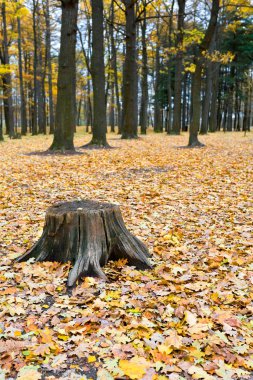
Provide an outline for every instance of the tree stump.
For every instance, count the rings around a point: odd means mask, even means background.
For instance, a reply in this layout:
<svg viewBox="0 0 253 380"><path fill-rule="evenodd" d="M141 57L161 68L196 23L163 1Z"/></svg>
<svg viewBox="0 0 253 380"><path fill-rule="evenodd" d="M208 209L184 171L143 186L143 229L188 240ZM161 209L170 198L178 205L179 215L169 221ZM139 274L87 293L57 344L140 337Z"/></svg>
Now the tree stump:
<svg viewBox="0 0 253 380"><path fill-rule="evenodd" d="M33 257L37 261L45 261L72 262L73 267L69 274L67 283L69 287L73 286L80 276L96 276L106 280L106 277L101 268L107 263L109 259L116 260L123 258L128 260L129 265L133 265L140 269L146 269L152 267L147 259L150 255L145 245L128 231L124 223L119 206L113 204L101 203L95 201L85 200L80 201L66 202L57 204L51 207L47 210L43 232L41 237L37 243L27 252L17 259L18 262L25 261Z"/></svg>

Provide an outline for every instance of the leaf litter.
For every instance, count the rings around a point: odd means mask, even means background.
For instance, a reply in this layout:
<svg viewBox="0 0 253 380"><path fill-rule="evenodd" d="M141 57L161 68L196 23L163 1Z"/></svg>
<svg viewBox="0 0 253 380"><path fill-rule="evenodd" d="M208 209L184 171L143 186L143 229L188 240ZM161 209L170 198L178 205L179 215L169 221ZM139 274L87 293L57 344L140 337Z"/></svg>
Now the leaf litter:
<svg viewBox="0 0 253 380"><path fill-rule="evenodd" d="M253 369L253 290L253 255L252 212L253 208L252 145L251 139L238 133L218 134L202 137L207 146L198 150L174 149L186 143L186 136L172 137L151 134L136 141L108 140L118 149L89 151L75 156L31 155L33 151L44 151L49 146L51 137L38 136L3 142L0 146L0 198L1 202L0 219L1 232L0 295L0 378L26 380L33 379L141 379L145 380L218 379L249 379ZM13 265L13 260L33 245L41 235L46 208L57 202L84 198L119 203L128 228L146 244L152 254L153 270L141 271L129 266L124 260L108 264L105 270L111 282L90 278L83 279L71 293L66 290L66 280L70 265L49 262L39 263L28 262ZM78 135L75 145L80 146L89 138Z"/></svg>

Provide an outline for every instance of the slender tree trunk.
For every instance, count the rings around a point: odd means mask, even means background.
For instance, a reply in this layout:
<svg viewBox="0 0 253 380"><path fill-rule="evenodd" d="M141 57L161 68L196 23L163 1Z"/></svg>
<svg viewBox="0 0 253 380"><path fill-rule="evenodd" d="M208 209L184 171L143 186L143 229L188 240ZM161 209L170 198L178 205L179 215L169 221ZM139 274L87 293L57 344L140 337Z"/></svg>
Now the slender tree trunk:
<svg viewBox="0 0 253 380"><path fill-rule="evenodd" d="M21 119L21 133L22 135L26 135L27 131L27 117L26 104L26 100L24 90L23 72L22 57L22 42L21 21L19 15L17 18L18 39L18 58L19 72L20 92L20 99Z"/></svg>
<svg viewBox="0 0 253 380"><path fill-rule="evenodd" d="M82 95L81 95L79 100L78 103L77 118L77 123L76 121L77 126L80 126L81 124L81 117L82 101Z"/></svg>
<svg viewBox="0 0 253 380"><path fill-rule="evenodd" d="M121 108L120 99L119 83L118 79L117 58L117 54L115 44L114 32L113 28L114 16L114 0L112 0L111 5L111 22L110 33L111 43L112 63L112 67L114 75L115 94L116 98L117 110L117 123L119 132L120 132L122 112Z"/></svg>
<svg viewBox="0 0 253 380"><path fill-rule="evenodd" d="M200 124L200 104L201 82L201 75L203 62L202 61L202 54L209 49L216 27L220 6L220 0L212 0L211 14L208 27L206 31L203 39L199 47L199 52L195 59L196 68L193 79L192 88L192 118L190 126L189 146L193 147L203 145L198 140L198 135Z"/></svg>
<svg viewBox="0 0 253 380"><path fill-rule="evenodd" d="M57 100L55 120L54 140L49 150L74 150L74 144L73 142L76 119L76 99L75 88L76 66L76 38L77 26L78 4L78 0L62 0L62 6L61 39L60 46L59 63L57 87L58 91L57 96Z"/></svg>
<svg viewBox="0 0 253 380"><path fill-rule="evenodd" d="M106 109L105 86L105 77L104 54L104 44L103 33L104 29L103 24L103 0L92 0L91 4L92 6L92 47L91 68L93 87L93 110L94 114L92 134L92 141L87 145L94 145L104 147L108 145L106 138Z"/></svg>
<svg viewBox="0 0 253 380"><path fill-rule="evenodd" d="M179 135L182 127L181 109L182 87L183 65L183 53L182 48L184 33L184 28L185 6L186 0L178 0L178 12L177 37L176 46L178 50L175 61L175 76L174 105L173 120L173 124L172 133L174 134Z"/></svg>
<svg viewBox="0 0 253 380"><path fill-rule="evenodd" d="M159 31L159 27L157 23L157 39L155 55L155 89L154 110L154 131L157 132L162 132L163 130L161 117L160 96L160 87L161 83L160 68L160 43L159 38L160 40Z"/></svg>
<svg viewBox="0 0 253 380"><path fill-rule="evenodd" d="M129 0L124 0L123 2L125 6L126 30L126 50L124 66L123 81L124 90L123 91L123 113L122 134L122 138L125 139L137 138L137 134L138 110L137 104L138 100L136 96L137 71L136 52L136 22L135 5L135 1Z"/></svg>
<svg viewBox="0 0 253 380"><path fill-rule="evenodd" d="M38 15L37 30L38 30L37 41L37 79L36 83L37 87L37 92L38 98L37 96L38 112L38 125L39 133L43 133L46 134L46 121L45 98L45 86L46 64L44 68L43 66L42 49L42 39L41 22L40 15Z"/></svg>
<svg viewBox="0 0 253 380"><path fill-rule="evenodd" d="M10 138L15 138L14 117L13 105L12 90L12 83L11 74L12 73L8 72L2 76L3 93L4 101L4 111L6 128L6 132L8 133ZM2 2L1 8L1 12L3 25L3 47L1 56L1 60L4 65L9 69L9 65L10 63L9 58L8 39L7 30L6 11L6 7L5 2Z"/></svg>
<svg viewBox="0 0 253 380"><path fill-rule="evenodd" d="M250 121L250 98L249 83L247 83L246 86L247 86L245 90L245 95L244 108L243 125L243 130L244 132L249 131Z"/></svg>
<svg viewBox="0 0 253 380"><path fill-rule="evenodd" d="M37 83L37 55L38 51L37 46L37 26L36 17L38 4L38 0L33 0L33 9L32 13L33 17L33 36L34 50L33 71L33 109L32 116L33 114L32 124L32 135L37 135L38 131L37 129L38 125L37 114L38 116L37 107L37 100L38 96Z"/></svg>
<svg viewBox="0 0 253 380"><path fill-rule="evenodd" d="M230 81L228 93L228 97L227 108L228 112L227 121L227 126L226 130L231 132L233 129L233 118L234 100L234 85L235 71L235 67L232 65L230 72Z"/></svg>
<svg viewBox="0 0 253 380"><path fill-rule="evenodd" d="M212 77L214 63L212 62L208 62L206 68L206 72L205 89L203 101L202 112L200 135L201 134L203 135L208 133L209 120L210 106L212 92L213 76Z"/></svg>
<svg viewBox="0 0 253 380"><path fill-rule="evenodd" d="M172 107L172 74L171 76L173 63L171 58L170 57L168 64L168 83L167 87L168 95L167 117L166 130L168 134L171 134L172 128L172 114L173 116ZM172 40L173 22L173 18L174 10L175 0L172 0L170 10L168 11L169 15L169 31L168 44L168 48L171 48L172 44Z"/></svg>
<svg viewBox="0 0 253 380"><path fill-rule="evenodd" d="M220 64L218 63L214 63L212 67L213 67L212 84L212 93L210 109L209 126L210 132L214 132L217 130L218 116L218 100L217 102L219 87L219 72Z"/></svg>
<svg viewBox="0 0 253 380"><path fill-rule="evenodd" d="M182 114L182 131L188 130L187 129L187 85L188 73L186 72L184 76L183 85L183 97Z"/></svg>
<svg viewBox="0 0 253 380"><path fill-rule="evenodd" d="M141 90L141 99L140 114L140 118L141 134L146 134L146 133L148 126L148 62L147 51L146 30L147 26L146 17L146 4L144 4L143 22L142 22L141 26L141 30L142 36L141 35L142 47L142 67Z"/></svg>
<svg viewBox="0 0 253 380"><path fill-rule="evenodd" d="M88 78L87 85L87 89L88 93L87 94L87 126L86 131L89 132L89 127L90 125L92 131L93 126L93 113L91 97L91 83L89 79Z"/></svg>
<svg viewBox="0 0 253 380"><path fill-rule="evenodd" d="M0 141L4 141L3 132L3 113L2 100L0 103Z"/></svg>
<svg viewBox="0 0 253 380"><path fill-rule="evenodd" d="M45 0L45 5L44 10L46 29L46 53L47 69L48 87L49 109L49 122L50 134L53 134L54 130L54 111L53 94L52 73L52 68L51 47L51 34L50 15L49 4L49 0Z"/></svg>
<svg viewBox="0 0 253 380"><path fill-rule="evenodd" d="M115 105L114 107L115 101L114 84L112 81L111 95L110 102L110 106L109 123L111 128L111 132L115 132Z"/></svg>

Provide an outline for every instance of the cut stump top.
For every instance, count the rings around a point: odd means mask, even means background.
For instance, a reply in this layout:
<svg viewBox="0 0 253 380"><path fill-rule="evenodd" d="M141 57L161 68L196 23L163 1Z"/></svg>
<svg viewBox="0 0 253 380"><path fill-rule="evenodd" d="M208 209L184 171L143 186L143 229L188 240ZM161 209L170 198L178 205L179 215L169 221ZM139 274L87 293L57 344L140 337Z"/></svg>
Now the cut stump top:
<svg viewBox="0 0 253 380"><path fill-rule="evenodd" d="M52 206L47 210L47 213L60 214L65 214L69 212L77 212L81 211L85 212L92 211L107 211L110 209L114 209L119 208L119 206L115 204L109 203L102 203L97 201L87 200L75 200L77 201L65 202L59 203Z"/></svg>

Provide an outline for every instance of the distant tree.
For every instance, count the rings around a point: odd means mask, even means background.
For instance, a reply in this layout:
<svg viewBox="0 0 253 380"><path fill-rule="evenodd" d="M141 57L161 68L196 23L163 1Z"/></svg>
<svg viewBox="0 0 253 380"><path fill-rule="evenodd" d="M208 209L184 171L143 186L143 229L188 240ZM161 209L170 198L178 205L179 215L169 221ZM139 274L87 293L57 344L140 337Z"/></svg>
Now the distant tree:
<svg viewBox="0 0 253 380"><path fill-rule="evenodd" d="M75 92L76 66L76 38L77 26L78 4L78 0L61 0L62 19L61 20L61 35L59 61L57 88L57 98L54 137L53 142L49 150L74 150L74 142L73 142L76 119L76 96Z"/></svg>
<svg viewBox="0 0 253 380"><path fill-rule="evenodd" d="M23 67L22 59L23 54L22 49L22 35L21 18L19 14L20 9L22 9L19 4L17 9L18 13L17 18L18 43L18 60L19 74L20 94L20 103L21 123L21 133L22 135L26 135L28 127L27 116L26 104L26 100L24 88Z"/></svg>
<svg viewBox="0 0 253 380"><path fill-rule="evenodd" d="M50 133L54 133L54 114L53 93L52 72L52 67L51 46L51 32L50 13L49 0L45 0L43 4L44 10L44 14L46 26L46 61L48 72L47 71L48 81L48 87L49 109L49 123Z"/></svg>
<svg viewBox="0 0 253 380"><path fill-rule="evenodd" d="M201 90L201 80L203 64L203 53L208 51L216 28L220 6L220 0L212 0L212 5L209 23L203 38L201 42L198 47L198 52L194 59L195 67L195 71L193 76L192 87L192 118L190 126L189 146L192 147L204 145L199 142L198 138L198 134L200 126L200 116L201 104L200 100Z"/></svg>
<svg viewBox="0 0 253 380"><path fill-rule="evenodd" d="M14 138L15 136L13 104L12 91L12 80L10 68L9 48L7 30L6 4L4 0L1 5L2 31L2 43L0 49L0 58L1 62L5 67L5 71L2 76L3 93L4 101L4 112L6 128L7 132L11 138Z"/></svg>
<svg viewBox="0 0 253 380"><path fill-rule="evenodd" d="M123 106L122 115L123 119L122 126L122 139L128 139L137 138L138 110L137 82L137 66L136 37L136 1L130 0L122 0L125 7L125 15L126 27L125 31L126 45L125 59L124 63L123 80Z"/></svg>
<svg viewBox="0 0 253 380"><path fill-rule="evenodd" d="M182 126L182 116L181 118L182 110L182 89L183 67L183 50L184 26L185 10L186 0L178 0L178 8L177 27L176 44L177 48L177 52L175 62L175 74L174 97L174 103L173 120L172 133L179 136Z"/></svg>
<svg viewBox="0 0 253 380"><path fill-rule="evenodd" d="M108 146L106 139L106 109L105 86L105 77L104 54L104 39L103 34L104 30L103 23L103 0L91 0L92 12L92 46L91 69L93 88L93 112L94 116L93 123L92 135L92 139L88 146L99 146L104 147Z"/></svg>
<svg viewBox="0 0 253 380"><path fill-rule="evenodd" d="M147 29L146 8L146 0L144 0L143 3L143 20L141 23L141 32L142 54L142 60L141 93L140 116L141 135L142 134L146 134L146 131L148 127L148 71L148 65L147 44L147 40L146 33Z"/></svg>

